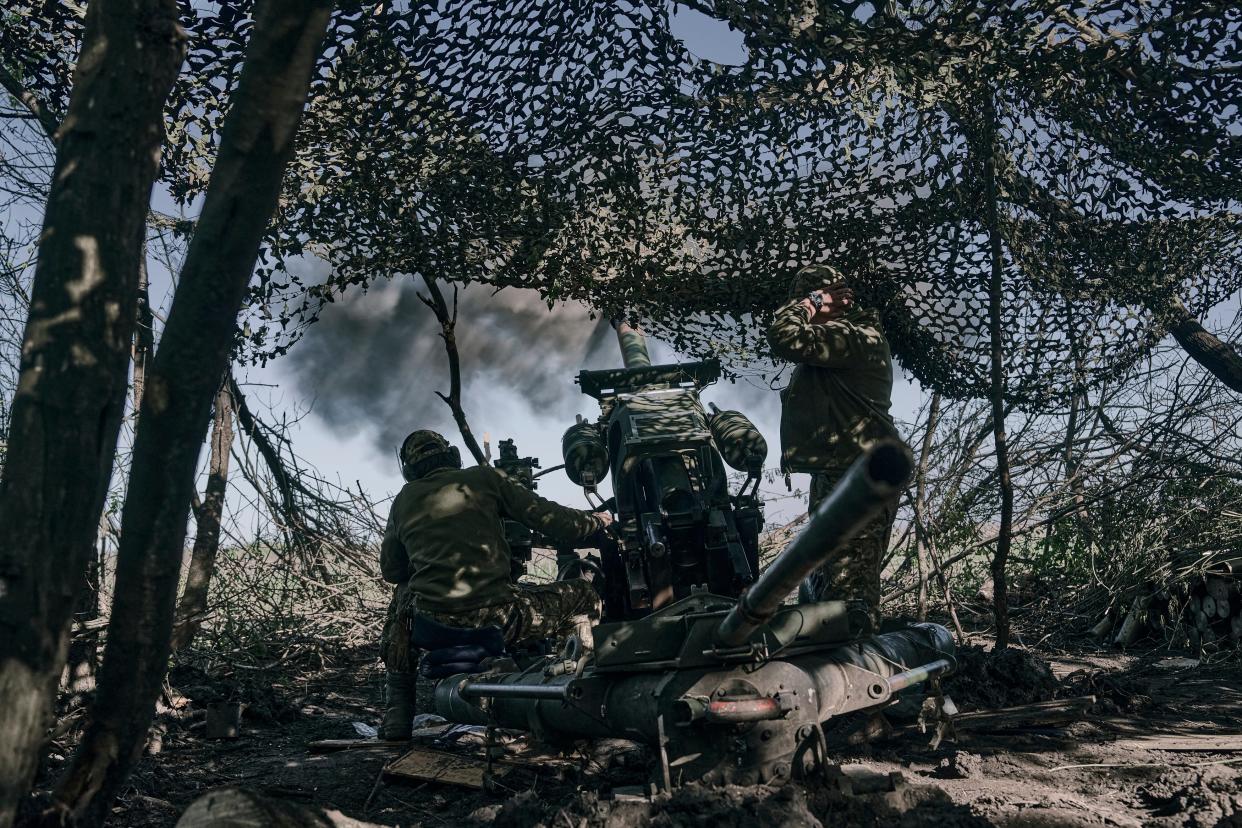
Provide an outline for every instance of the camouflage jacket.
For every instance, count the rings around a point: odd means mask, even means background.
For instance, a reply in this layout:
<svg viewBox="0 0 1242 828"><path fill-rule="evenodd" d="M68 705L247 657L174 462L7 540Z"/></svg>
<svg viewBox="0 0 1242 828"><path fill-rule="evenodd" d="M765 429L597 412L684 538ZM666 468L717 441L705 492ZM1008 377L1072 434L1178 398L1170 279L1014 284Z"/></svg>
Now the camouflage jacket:
<svg viewBox="0 0 1242 828"><path fill-rule="evenodd" d="M775 357L796 363L788 386L782 393L783 410L781 423L782 469L788 472L840 471L850 466L860 453L880 438L899 436L889 413L894 378L889 345L881 330L877 315L861 309L850 310L844 317L829 322L812 324L799 298L780 306L766 334Z"/></svg>
<svg viewBox="0 0 1242 828"><path fill-rule="evenodd" d="M603 527L602 521L594 515L548 501L488 465L461 469L439 469L420 479L406 484L394 499L381 549L381 574L390 584L408 582L415 607L434 612L459 612L511 601L514 589L510 583L510 551L505 539L502 517L514 520L556 542L569 543L586 537Z"/></svg>

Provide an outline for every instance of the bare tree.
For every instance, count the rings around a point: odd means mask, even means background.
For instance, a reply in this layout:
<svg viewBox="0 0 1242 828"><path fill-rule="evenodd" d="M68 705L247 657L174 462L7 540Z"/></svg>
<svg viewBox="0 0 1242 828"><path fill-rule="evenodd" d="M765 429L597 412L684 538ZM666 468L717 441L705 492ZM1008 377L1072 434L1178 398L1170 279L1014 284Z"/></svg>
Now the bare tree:
<svg viewBox="0 0 1242 828"><path fill-rule="evenodd" d="M94 540L112 466L125 401L127 364L134 317L132 297L138 275L146 216L164 134L163 107L183 56L184 35L177 24L177 4L171 0L99 0L90 4L68 112L59 128L53 182L46 206L0 492L0 696L6 700L0 728L0 827L12 823L19 800L28 792L56 685L65 659L68 627Z"/></svg>
<svg viewBox="0 0 1242 828"><path fill-rule="evenodd" d="M228 364L236 329L236 319L267 227L274 210L332 8L328 0L268 0L258 4L244 68L224 125L218 155L164 331L147 373L122 524L113 611L93 715L70 768L55 792L59 803L79 825L101 825L114 797L142 749L167 663L179 572L198 453L204 438L211 401Z"/></svg>
<svg viewBox="0 0 1242 828"><path fill-rule="evenodd" d="M927 470L939 417L942 396L937 392L932 395L928 411L926 428L924 432L916 474L914 499L913 503L918 572L917 610L919 620L927 620L928 600L927 586L930 567L926 526L926 486Z"/></svg>
<svg viewBox="0 0 1242 828"><path fill-rule="evenodd" d="M229 459L233 441L233 412L230 375L221 385L215 401L205 497L195 510L196 534L185 585L179 605L170 648L175 652L182 649L193 640L207 612L207 599L220 541L221 526L228 480Z"/></svg>

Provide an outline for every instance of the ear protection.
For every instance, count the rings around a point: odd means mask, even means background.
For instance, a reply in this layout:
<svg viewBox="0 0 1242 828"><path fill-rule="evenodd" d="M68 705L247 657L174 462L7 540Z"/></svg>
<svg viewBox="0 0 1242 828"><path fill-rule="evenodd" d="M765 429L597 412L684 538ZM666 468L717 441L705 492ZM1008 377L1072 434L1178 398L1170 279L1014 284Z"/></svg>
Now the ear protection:
<svg viewBox="0 0 1242 828"><path fill-rule="evenodd" d="M437 468L448 467L461 468L460 450L456 447L451 446L445 451L438 452L409 463L401 463L402 477L408 482L419 479Z"/></svg>

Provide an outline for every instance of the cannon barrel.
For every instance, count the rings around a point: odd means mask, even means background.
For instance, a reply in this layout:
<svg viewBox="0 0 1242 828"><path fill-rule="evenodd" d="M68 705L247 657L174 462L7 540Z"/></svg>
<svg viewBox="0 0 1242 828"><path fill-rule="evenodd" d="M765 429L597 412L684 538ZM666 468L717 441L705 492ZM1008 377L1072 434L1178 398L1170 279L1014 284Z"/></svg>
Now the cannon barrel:
<svg viewBox="0 0 1242 828"><path fill-rule="evenodd" d="M747 641L755 630L772 618L788 594L796 590L804 578L831 560L836 553L862 530L905 485L913 469L913 458L903 443L894 440L878 443L857 460L829 495L819 505L802 531L761 574L719 625L716 636L719 644L725 647L739 646Z"/></svg>
<svg viewBox="0 0 1242 828"><path fill-rule="evenodd" d="M626 368L644 368L652 365L644 335L641 330L618 317L612 320L612 325L615 329L622 354L623 362Z"/></svg>

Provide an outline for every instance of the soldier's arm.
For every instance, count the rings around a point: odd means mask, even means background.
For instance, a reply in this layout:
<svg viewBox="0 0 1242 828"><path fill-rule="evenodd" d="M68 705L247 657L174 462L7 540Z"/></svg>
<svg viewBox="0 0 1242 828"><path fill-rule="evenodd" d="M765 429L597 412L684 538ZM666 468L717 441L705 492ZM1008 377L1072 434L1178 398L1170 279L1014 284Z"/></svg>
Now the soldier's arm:
<svg viewBox="0 0 1242 828"><path fill-rule="evenodd" d="M766 333L774 356L787 361L824 367L837 367L851 363L861 357L860 337L862 333L857 326L845 319L812 324L808 310L800 299L788 302L777 310L773 321Z"/></svg>
<svg viewBox="0 0 1242 828"><path fill-rule="evenodd" d="M583 539L604 527L604 520L593 513L567 507L546 499L490 467L488 473L496 488L503 515L546 537L554 542L567 543Z"/></svg>
<svg viewBox="0 0 1242 828"><path fill-rule="evenodd" d="M380 550L380 568L382 578L387 582L397 584L405 583L409 578L409 564L408 553L400 539L394 515L396 504L394 500L394 507L390 512Z"/></svg>

